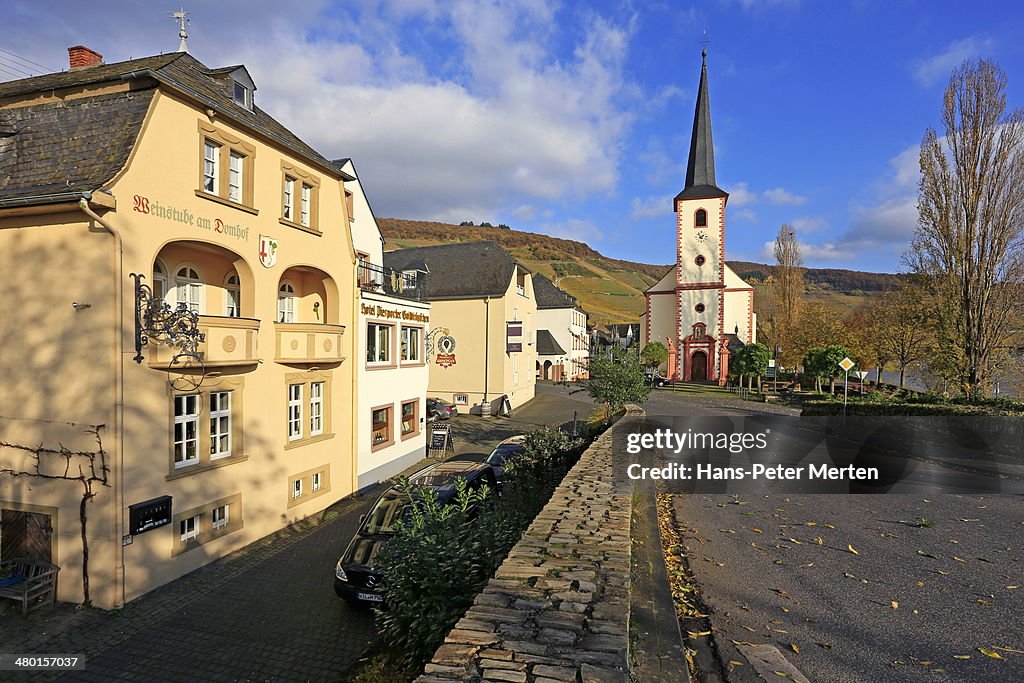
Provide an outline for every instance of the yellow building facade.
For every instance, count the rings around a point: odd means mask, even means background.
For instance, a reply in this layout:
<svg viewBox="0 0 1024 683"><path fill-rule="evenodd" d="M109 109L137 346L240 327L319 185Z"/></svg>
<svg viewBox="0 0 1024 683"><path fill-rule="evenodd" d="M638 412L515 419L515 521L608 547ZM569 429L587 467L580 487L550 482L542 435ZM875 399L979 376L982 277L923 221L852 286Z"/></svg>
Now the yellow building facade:
<svg viewBox="0 0 1024 683"><path fill-rule="evenodd" d="M5 379L0 398L0 471L0 511L4 516L0 560L17 553L38 555L61 566L58 600L83 600L81 508L87 512L88 569L91 603L112 608L317 511L357 489L354 353L359 299L344 182L350 178L253 105L255 87L243 67L208 69L185 53L84 68L0 85L0 126L14 132L0 143L0 174L14 180L0 186L0 262L9 295L0 301L0 371ZM100 469L89 500L82 507L83 481L41 478L39 474L60 474L63 461ZM193 352L167 342L172 333L185 340L191 322L202 336ZM178 315L179 328L160 330L168 312L182 308L196 315Z"/></svg>

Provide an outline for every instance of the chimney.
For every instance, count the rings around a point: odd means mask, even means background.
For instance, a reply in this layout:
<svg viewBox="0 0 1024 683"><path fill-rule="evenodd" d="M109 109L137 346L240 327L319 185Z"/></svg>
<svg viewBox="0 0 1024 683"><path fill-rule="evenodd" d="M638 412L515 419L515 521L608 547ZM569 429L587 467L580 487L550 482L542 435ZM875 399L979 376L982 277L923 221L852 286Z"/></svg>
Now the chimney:
<svg viewBox="0 0 1024 683"><path fill-rule="evenodd" d="M89 48L82 45L68 47L70 69L74 70L103 64L102 55Z"/></svg>

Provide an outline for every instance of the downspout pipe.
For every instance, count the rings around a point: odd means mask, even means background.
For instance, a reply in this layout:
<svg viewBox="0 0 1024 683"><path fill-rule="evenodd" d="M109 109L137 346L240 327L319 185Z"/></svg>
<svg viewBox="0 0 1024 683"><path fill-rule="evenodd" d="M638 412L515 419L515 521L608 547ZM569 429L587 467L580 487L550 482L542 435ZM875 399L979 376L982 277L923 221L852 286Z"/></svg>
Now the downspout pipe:
<svg viewBox="0 0 1024 683"><path fill-rule="evenodd" d="M490 416L490 407L488 401L489 360L489 348L490 350L489 335L490 331L489 318L490 296L486 296L484 300L485 302L485 330L484 387L483 398L481 406L481 413L484 414L484 406L487 406L485 416Z"/></svg>
<svg viewBox="0 0 1024 683"><path fill-rule="evenodd" d="M114 397L114 427L113 431L116 447L116 457L117 485L120 509L114 514L114 527L116 531L113 541L119 544L118 564L115 574L120 577L121 589L119 598L115 598L115 606L119 608L125 605L125 555L124 546L120 543L124 528L124 511L125 507L123 437L124 383L123 354L124 315L122 282L123 270L123 241L120 232L90 208L87 198L82 197L78 204L81 211L97 225L101 227L114 238L117 263L114 274L114 298L115 302L114 349L115 353L113 399Z"/></svg>

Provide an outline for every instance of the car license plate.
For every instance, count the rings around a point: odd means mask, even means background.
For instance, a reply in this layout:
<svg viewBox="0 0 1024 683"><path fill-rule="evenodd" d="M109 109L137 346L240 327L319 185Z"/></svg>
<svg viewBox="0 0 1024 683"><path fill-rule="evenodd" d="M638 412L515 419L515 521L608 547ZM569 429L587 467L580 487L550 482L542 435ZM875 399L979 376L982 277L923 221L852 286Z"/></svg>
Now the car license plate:
<svg viewBox="0 0 1024 683"><path fill-rule="evenodd" d="M357 593L356 596L359 600L374 602L383 602L383 596L378 594L370 593Z"/></svg>

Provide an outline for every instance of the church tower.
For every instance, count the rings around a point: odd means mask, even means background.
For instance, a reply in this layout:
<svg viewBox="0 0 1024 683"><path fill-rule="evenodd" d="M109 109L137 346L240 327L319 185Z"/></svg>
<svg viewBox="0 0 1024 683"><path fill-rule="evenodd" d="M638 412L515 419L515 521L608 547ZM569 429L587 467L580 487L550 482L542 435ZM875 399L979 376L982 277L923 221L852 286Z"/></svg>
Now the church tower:
<svg viewBox="0 0 1024 683"><path fill-rule="evenodd" d="M753 309L754 289L729 268L725 259L725 235L727 194L716 182L706 58L704 50L683 190L672 200L676 223L676 266L645 292L645 311L641 318L641 345L657 340L669 348L668 374L671 379L686 381L712 381L724 386L727 380L730 351L756 341L756 316Z"/></svg>
<svg viewBox="0 0 1024 683"><path fill-rule="evenodd" d="M728 194L716 185L714 156L705 49L702 53L702 62L684 188L674 199L677 229L676 308L676 333L679 355L679 375L684 381L724 380L727 369L727 343L725 324L725 214Z"/></svg>

